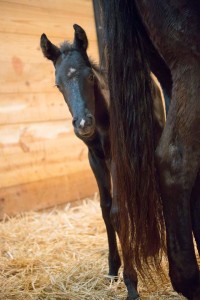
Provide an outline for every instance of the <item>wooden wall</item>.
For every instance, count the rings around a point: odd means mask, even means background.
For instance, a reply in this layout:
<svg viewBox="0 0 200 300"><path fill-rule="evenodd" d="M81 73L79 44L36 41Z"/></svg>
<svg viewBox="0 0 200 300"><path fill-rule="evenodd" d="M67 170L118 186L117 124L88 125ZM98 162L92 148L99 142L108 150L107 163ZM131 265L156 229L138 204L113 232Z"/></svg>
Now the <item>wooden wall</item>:
<svg viewBox="0 0 200 300"><path fill-rule="evenodd" d="M74 32L72 26L75 22L80 25L86 30L89 41L89 55L98 62L98 54L93 12L92 0L10 0L6 1L0 0L0 7L0 128L0 217L6 213L10 215L30 209L39 209L89 196L98 190L87 160L87 149L74 135L71 123L71 117L62 97L54 86L54 72L53 65L43 57L39 44L40 36L44 31L52 42L58 44L64 40L72 41Z"/></svg>

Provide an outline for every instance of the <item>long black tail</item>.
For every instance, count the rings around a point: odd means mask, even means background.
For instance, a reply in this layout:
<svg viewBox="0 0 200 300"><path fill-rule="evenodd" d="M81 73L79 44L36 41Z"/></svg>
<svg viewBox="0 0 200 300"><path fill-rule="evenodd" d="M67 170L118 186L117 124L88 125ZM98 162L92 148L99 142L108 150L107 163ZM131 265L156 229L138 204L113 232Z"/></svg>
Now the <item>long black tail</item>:
<svg viewBox="0 0 200 300"><path fill-rule="evenodd" d="M148 64L144 54L143 40L140 34L140 21L138 17L134 1L124 0L111 0L113 1L102 0L102 6L104 21L104 28L106 36L108 67L108 74L111 102L110 106L111 132L111 142L113 159L116 165L116 177L117 199L120 211L120 233L122 246L129 250L129 254L140 273L144 271L144 266L150 262L158 265L160 251L163 245L163 231L164 227L161 203L157 184L154 153L155 153L154 129L150 72Z"/></svg>

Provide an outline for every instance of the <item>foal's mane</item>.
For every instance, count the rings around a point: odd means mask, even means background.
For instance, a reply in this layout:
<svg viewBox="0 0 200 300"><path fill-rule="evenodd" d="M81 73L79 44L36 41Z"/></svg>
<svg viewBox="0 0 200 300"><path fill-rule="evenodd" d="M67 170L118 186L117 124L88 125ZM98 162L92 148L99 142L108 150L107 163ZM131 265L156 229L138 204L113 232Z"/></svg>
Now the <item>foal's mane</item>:
<svg viewBox="0 0 200 300"><path fill-rule="evenodd" d="M98 85L102 92L103 92L104 96L106 99L107 104L109 104L109 91L108 87L107 74L106 70L102 68L98 65L90 60L91 66L94 74L97 80Z"/></svg>

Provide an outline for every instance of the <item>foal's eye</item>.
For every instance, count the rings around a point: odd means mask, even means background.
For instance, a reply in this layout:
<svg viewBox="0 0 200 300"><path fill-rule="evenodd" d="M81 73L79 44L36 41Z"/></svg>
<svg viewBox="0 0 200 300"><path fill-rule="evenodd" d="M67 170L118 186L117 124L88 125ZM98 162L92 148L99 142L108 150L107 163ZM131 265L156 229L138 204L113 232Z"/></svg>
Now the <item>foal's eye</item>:
<svg viewBox="0 0 200 300"><path fill-rule="evenodd" d="M59 90L60 88L59 84L55 84L55 88L56 86Z"/></svg>

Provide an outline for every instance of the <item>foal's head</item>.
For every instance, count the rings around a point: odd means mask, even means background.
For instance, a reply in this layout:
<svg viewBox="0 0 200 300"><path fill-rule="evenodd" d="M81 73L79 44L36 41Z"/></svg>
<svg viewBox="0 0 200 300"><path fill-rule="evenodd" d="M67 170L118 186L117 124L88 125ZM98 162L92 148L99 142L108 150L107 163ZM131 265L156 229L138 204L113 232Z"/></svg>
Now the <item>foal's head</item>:
<svg viewBox="0 0 200 300"><path fill-rule="evenodd" d="M68 106L73 118L73 123L75 134L82 138L91 136L94 132L95 128L95 121L94 114L95 108L94 85L94 76L91 65L86 52L88 45L87 37L85 31L79 26L75 24L74 27L75 32L73 45L66 42L63 43L60 48L51 43L45 34L42 34L40 43L44 56L53 62L55 69L55 84L63 96Z"/></svg>

